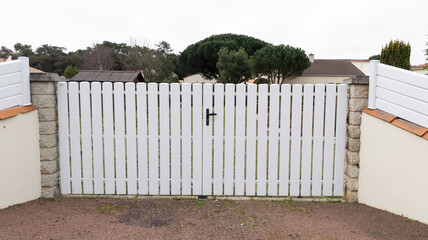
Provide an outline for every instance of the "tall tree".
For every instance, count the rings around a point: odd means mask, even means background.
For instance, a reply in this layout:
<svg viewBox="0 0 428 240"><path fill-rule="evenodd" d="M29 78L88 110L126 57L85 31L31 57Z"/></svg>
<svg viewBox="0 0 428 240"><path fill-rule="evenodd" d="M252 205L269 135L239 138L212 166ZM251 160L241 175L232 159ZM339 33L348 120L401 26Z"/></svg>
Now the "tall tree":
<svg viewBox="0 0 428 240"><path fill-rule="evenodd" d="M34 53L32 49L32 46L30 45L18 43L17 43L14 45L15 53L17 56L23 56L30 57L35 54Z"/></svg>
<svg viewBox="0 0 428 240"><path fill-rule="evenodd" d="M46 72L49 72L61 74L63 73L68 64L67 54L63 52L67 49L61 47L53 46L45 44L36 49L34 55L30 56L30 65L34 67L42 70Z"/></svg>
<svg viewBox="0 0 428 240"><path fill-rule="evenodd" d="M381 56L380 54L376 54L378 55L372 55L370 58L369 56L369 60L380 60Z"/></svg>
<svg viewBox="0 0 428 240"><path fill-rule="evenodd" d="M91 47L93 48L88 48L86 53L84 57L84 61L82 65L82 69L89 70L111 70L114 68L115 64L114 60L112 56L112 50L100 44L95 44Z"/></svg>
<svg viewBox="0 0 428 240"><path fill-rule="evenodd" d="M411 47L409 43L407 43L407 44L402 41L397 40L395 41L390 41L386 46L382 48L381 57L380 62L389 65L408 70L411 68L410 61Z"/></svg>
<svg viewBox="0 0 428 240"><path fill-rule="evenodd" d="M227 83L236 83L234 84L241 83L251 77L251 73L248 61L248 54L242 48L237 51L233 50L230 50L226 47L222 47L218 53L218 61L216 65L219 71L220 76L217 80L218 82Z"/></svg>
<svg viewBox="0 0 428 240"><path fill-rule="evenodd" d="M219 71L216 65L218 61L218 52L223 47L227 47L228 49L238 51L241 47L250 56L254 54L255 51L267 45L267 43L259 39L243 35L229 34L222 34L220 35L213 35L187 47L180 55L178 64L179 70L187 75L198 73L200 73L207 79L216 79L220 76Z"/></svg>
<svg viewBox="0 0 428 240"><path fill-rule="evenodd" d="M70 65L68 65L64 71L63 75L64 77L69 79L75 76L79 71L77 67Z"/></svg>
<svg viewBox="0 0 428 240"><path fill-rule="evenodd" d="M0 58L9 58L7 57L12 56L13 52L12 50L4 46L2 46L0 50Z"/></svg>
<svg viewBox="0 0 428 240"><path fill-rule="evenodd" d="M310 66L310 62L309 59L303 50L299 48L295 48L288 45L287 46L281 45L275 46L271 45L267 45L261 49L255 52L255 53L250 59L250 64L253 74L260 76L266 76L268 80L272 83L282 84L287 79L293 78L302 74L304 70Z"/></svg>

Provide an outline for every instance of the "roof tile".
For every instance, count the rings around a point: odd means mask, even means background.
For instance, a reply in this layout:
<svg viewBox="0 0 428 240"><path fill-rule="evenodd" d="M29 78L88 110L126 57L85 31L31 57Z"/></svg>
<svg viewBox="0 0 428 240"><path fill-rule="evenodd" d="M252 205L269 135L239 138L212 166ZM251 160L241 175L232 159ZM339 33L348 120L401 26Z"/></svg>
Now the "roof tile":
<svg viewBox="0 0 428 240"><path fill-rule="evenodd" d="M428 129L413 123L400 118L396 118L390 123L398 127L417 135L422 137L423 136L428 132Z"/></svg>
<svg viewBox="0 0 428 240"><path fill-rule="evenodd" d="M365 108L367 109L361 110L365 113L383 120L388 122L392 122L393 120L397 118L397 116L393 115L378 109L371 109Z"/></svg>
<svg viewBox="0 0 428 240"><path fill-rule="evenodd" d="M19 106L2 110L0 110L0 120L4 120L4 119L12 117L17 115L20 113L25 113L30 112L37 109L35 106L31 105L29 106Z"/></svg>

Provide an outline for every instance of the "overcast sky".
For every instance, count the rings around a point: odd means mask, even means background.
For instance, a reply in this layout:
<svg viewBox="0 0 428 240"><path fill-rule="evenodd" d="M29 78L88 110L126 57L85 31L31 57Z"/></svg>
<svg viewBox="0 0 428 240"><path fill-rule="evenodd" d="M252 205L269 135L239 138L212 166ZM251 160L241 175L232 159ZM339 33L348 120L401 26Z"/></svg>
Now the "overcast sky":
<svg viewBox="0 0 428 240"><path fill-rule="evenodd" d="M16 42L32 45L34 49L43 44L47 44L64 47L69 51L74 51L104 40L129 43L134 39L141 44L153 45L162 40L170 43L175 52L183 51L187 46L213 34L232 33L249 35L274 44L287 44L304 49L307 54L314 53L316 58L331 58L364 59L381 52L381 48L389 41L397 39L410 43L412 48L411 65L421 64L425 62L424 50L428 39L428 22L427 18L428 0L293 0L241 0L120 0L76 0L70 1L48 0L3 0L1 4L0 45L12 48Z"/></svg>

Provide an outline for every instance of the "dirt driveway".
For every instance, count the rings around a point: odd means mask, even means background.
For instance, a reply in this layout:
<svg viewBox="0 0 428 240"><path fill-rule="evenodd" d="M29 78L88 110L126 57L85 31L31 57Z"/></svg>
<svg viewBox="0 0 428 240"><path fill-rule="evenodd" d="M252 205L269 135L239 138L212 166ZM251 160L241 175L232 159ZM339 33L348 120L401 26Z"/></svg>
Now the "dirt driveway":
<svg viewBox="0 0 428 240"><path fill-rule="evenodd" d="M134 198L130 199L74 198L60 198L52 200L42 199L0 210L0 239L428 239L428 225L359 204L348 203L280 201L230 200L161 199L157 198L142 199Z"/></svg>

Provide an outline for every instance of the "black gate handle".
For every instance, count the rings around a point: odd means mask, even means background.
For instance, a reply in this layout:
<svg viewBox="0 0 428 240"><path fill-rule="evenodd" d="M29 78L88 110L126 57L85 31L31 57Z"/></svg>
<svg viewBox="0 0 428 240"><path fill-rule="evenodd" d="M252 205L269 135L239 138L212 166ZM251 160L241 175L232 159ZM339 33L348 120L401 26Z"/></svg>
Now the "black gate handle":
<svg viewBox="0 0 428 240"><path fill-rule="evenodd" d="M209 116L214 116L218 114L216 113L210 113L208 107L206 110L206 126L209 126Z"/></svg>

